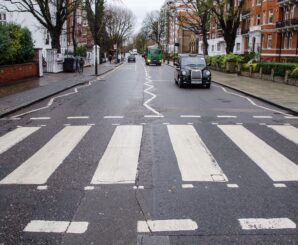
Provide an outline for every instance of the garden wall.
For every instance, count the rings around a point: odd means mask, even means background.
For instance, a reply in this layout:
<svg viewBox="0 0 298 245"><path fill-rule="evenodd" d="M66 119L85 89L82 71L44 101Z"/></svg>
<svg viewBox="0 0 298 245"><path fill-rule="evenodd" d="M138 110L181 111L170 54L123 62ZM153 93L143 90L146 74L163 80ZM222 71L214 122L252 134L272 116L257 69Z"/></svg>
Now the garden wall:
<svg viewBox="0 0 298 245"><path fill-rule="evenodd" d="M0 85L5 83L7 82L19 80L32 77L36 77L39 75L39 71L38 64L34 63L27 63L23 64L19 64L11 65L0 66Z"/></svg>

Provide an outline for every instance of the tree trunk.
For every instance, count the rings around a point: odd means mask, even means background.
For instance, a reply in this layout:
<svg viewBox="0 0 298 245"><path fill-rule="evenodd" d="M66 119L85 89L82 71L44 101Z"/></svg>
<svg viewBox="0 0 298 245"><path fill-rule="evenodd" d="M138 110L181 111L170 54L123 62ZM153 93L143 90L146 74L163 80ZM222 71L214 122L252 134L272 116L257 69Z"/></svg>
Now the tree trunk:
<svg viewBox="0 0 298 245"><path fill-rule="evenodd" d="M208 42L207 35L207 31L205 27L203 27L202 30L203 46L203 54L207 56L208 54L208 45L209 47Z"/></svg>
<svg viewBox="0 0 298 245"><path fill-rule="evenodd" d="M60 53L61 51L60 39L61 31L60 32L56 30L52 30L51 32L50 30L51 42L52 49L57 49L57 52Z"/></svg>
<svg viewBox="0 0 298 245"><path fill-rule="evenodd" d="M226 43L226 53L229 54L229 53L233 53L234 48L235 44L236 35L237 31L237 29L235 30L230 30L230 32L228 32L224 31L224 39Z"/></svg>
<svg viewBox="0 0 298 245"><path fill-rule="evenodd" d="M73 21L72 34L72 38L74 55L76 56L77 45L76 38L76 32L75 34L76 28L76 13L77 11L76 10L78 9L74 8L73 15Z"/></svg>

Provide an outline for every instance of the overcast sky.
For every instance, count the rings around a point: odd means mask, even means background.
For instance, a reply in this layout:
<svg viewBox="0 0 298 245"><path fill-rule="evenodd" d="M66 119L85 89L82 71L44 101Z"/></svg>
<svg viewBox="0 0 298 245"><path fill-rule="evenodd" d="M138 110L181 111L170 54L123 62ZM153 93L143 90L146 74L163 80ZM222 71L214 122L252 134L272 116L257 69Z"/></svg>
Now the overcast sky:
<svg viewBox="0 0 298 245"><path fill-rule="evenodd" d="M141 28L142 22L146 15L148 13L154 10L160 10L160 9L163 4L165 0L121 0L123 5L125 6L133 12L136 17L136 28L135 32L136 32Z"/></svg>

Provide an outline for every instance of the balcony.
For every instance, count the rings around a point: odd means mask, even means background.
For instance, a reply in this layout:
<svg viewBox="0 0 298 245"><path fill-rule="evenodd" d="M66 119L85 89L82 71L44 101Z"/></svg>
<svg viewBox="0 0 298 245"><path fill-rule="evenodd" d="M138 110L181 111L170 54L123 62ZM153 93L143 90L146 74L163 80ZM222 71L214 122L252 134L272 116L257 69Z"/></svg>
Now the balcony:
<svg viewBox="0 0 298 245"><path fill-rule="evenodd" d="M298 18L296 18L292 19L284 20L276 22L276 28L288 28L297 27L298 25Z"/></svg>

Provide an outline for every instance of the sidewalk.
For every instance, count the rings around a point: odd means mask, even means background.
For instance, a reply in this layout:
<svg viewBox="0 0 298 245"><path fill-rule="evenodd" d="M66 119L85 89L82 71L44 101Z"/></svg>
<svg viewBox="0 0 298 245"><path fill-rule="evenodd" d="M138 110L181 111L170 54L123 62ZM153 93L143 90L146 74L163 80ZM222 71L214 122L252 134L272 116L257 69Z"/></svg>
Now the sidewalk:
<svg viewBox="0 0 298 245"><path fill-rule="evenodd" d="M71 88L85 83L89 81L94 79L95 70L94 66L90 67L85 67L83 73L59 73L55 74L51 73L45 73L43 77L39 78L35 78L19 81L10 85L0 87L0 118L15 111L39 101ZM98 75L102 75L116 68L120 64L116 65L107 63L105 63L98 66Z"/></svg>
<svg viewBox="0 0 298 245"><path fill-rule="evenodd" d="M212 70L212 79L214 82L251 96L262 100L279 107L290 111L295 114L298 114L298 87L281 83L247 77L243 76L239 76L236 74L231 74ZM173 67L172 63L168 64Z"/></svg>

